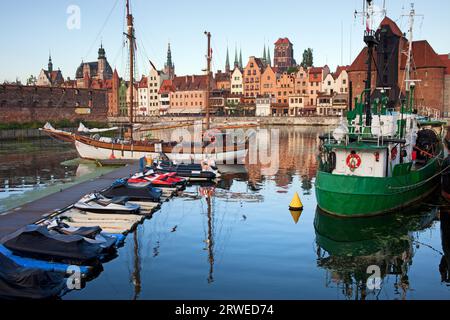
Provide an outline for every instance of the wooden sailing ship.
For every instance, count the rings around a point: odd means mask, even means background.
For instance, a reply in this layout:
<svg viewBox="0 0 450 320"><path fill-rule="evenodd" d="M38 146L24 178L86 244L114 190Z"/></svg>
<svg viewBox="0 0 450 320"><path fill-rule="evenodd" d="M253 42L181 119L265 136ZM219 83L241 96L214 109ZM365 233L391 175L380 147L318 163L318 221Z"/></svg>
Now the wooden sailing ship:
<svg viewBox="0 0 450 320"><path fill-rule="evenodd" d="M41 130L52 137L61 140L74 142L80 157L84 159L97 160L136 160L146 157L157 158L162 153L168 156L170 160L185 163L200 162L206 160L212 160L218 163L243 163L249 148L249 137L237 137L232 134L226 134L219 130L210 130L210 116L209 99L206 99L206 132L201 135L201 141L179 142L175 141L167 142L159 140L152 140L138 141L134 140L135 133L134 112L134 92L130 88L129 124L128 139L120 139L102 138L99 134L93 135L85 135L57 130L48 125ZM130 0L126 0L126 11L127 31L126 36L128 40L130 61L130 87L134 86L135 46L136 41L133 16L130 9ZM211 90L211 63L212 59L211 36L210 32L205 32L208 39L207 68L206 72L208 77L207 98Z"/></svg>

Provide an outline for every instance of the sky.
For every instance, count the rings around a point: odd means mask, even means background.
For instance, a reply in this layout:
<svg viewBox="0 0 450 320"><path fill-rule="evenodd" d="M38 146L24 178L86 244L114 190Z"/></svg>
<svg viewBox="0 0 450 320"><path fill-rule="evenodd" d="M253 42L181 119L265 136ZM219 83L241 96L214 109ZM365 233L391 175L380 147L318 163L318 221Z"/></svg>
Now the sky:
<svg viewBox="0 0 450 320"><path fill-rule="evenodd" d="M321 66L328 64L332 70L341 64L350 64L363 47L363 26L360 18L354 19L354 11L362 9L363 0L222 0L168 0L164 1L146 0L131 0L132 10L134 14L138 49L137 58L139 74L149 73L149 59L159 68L163 67L166 57L168 41L170 42L177 75L200 74L205 67L206 41L204 30L212 32L213 70L223 70L228 46L230 53L230 60L233 65L235 48L242 49L244 65L250 55L262 57L264 45L269 46L273 60L274 42L280 37L288 37L294 45L294 53L297 63L301 63L303 50L310 47L314 50L314 65ZM12 1L0 0L0 36L1 44L0 59L0 81L13 81L17 78L23 82L31 75L37 76L42 68L46 68L50 51L55 69L60 68L64 77L74 78L76 70L82 61L96 61L98 48L102 42L111 66L117 69L120 76L125 76L127 53L123 46L123 33L125 29L125 0L18 0ZM450 30L450 0L415 0L416 13L425 16L416 18L415 39L427 39L438 53L450 53L450 41L448 37ZM385 0L388 16L398 23L403 32L407 31L408 18L401 16L409 13L411 0ZM74 19L74 8L79 8L79 21ZM383 7L383 0L373 0L378 7Z"/></svg>

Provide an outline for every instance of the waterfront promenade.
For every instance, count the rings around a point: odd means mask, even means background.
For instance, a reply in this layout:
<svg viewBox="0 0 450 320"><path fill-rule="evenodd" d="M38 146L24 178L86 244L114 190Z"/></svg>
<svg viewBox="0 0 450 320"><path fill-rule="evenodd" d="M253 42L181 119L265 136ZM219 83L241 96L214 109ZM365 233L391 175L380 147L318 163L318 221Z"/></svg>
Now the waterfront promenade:
<svg viewBox="0 0 450 320"><path fill-rule="evenodd" d="M139 164L136 163L125 166L94 179L80 183L64 190L44 197L38 200L26 204L22 206L8 211L4 213L0 214L0 239L9 234L10 234L27 225L32 224L48 216L57 211L65 208L76 202L89 192L100 191L110 186L115 180L132 175L138 171Z"/></svg>

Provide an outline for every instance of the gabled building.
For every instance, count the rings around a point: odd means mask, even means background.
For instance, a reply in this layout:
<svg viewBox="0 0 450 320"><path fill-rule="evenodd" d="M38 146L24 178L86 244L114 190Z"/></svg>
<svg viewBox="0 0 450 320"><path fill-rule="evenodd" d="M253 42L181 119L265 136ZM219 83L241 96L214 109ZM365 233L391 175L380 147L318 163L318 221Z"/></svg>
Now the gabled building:
<svg viewBox="0 0 450 320"><path fill-rule="evenodd" d="M49 56L48 68L47 70L43 69L41 69L41 71L38 77L36 85L38 86L57 87L63 85L64 81L64 79L60 70L53 70L53 65L51 56Z"/></svg>
<svg viewBox="0 0 450 320"><path fill-rule="evenodd" d="M264 71L264 64L261 59L251 56L245 68L243 77L244 81L244 99L247 104L255 104L255 98L261 95L261 76Z"/></svg>
<svg viewBox="0 0 450 320"><path fill-rule="evenodd" d="M308 87L309 79L308 70L303 68L304 67L299 67L298 71L295 74L295 91L296 95L300 95L304 96L308 94L307 89L308 91Z"/></svg>
<svg viewBox="0 0 450 320"><path fill-rule="evenodd" d="M330 72L328 65L323 67L313 67L309 68L308 73L308 89L307 89L309 97L308 106L316 106L319 93L323 92L322 85L324 80Z"/></svg>
<svg viewBox="0 0 450 320"><path fill-rule="evenodd" d="M277 81L280 75L277 68L268 65L265 69L261 77L261 96L265 97L266 96L273 97L271 98L276 98L277 94Z"/></svg>
<svg viewBox="0 0 450 320"><path fill-rule="evenodd" d="M170 76L166 74L162 71L159 71L152 65L148 78L148 114L151 116L156 116L160 114L160 100L159 91L162 84L164 80L168 80Z"/></svg>
<svg viewBox="0 0 450 320"><path fill-rule="evenodd" d="M239 67L235 67L235 68L231 74L231 89L230 87L231 94L236 95L243 95L244 91L243 84L243 74L240 68Z"/></svg>
<svg viewBox="0 0 450 320"><path fill-rule="evenodd" d="M334 94L348 94L349 91L348 74L346 70L350 67L348 66L337 66L336 72L328 74L325 78L322 85L322 91L327 94L333 95Z"/></svg>
<svg viewBox="0 0 450 320"><path fill-rule="evenodd" d="M137 98L138 106L136 111L136 115L141 116L147 116L149 112L149 101L148 96L149 92L148 87L148 77L144 76L143 75L137 86L138 88L138 94L136 98Z"/></svg>
<svg viewBox="0 0 450 320"><path fill-rule="evenodd" d="M276 99L278 104L288 105L289 101L289 96L293 95L295 92L295 75L284 72L277 80L276 95Z"/></svg>
<svg viewBox="0 0 450 320"><path fill-rule="evenodd" d="M209 99L207 90L208 76L204 75L193 75L191 76L175 77L172 81L172 85L174 90L170 95L170 106L169 113L174 114L200 114L205 112L205 108L208 100ZM210 89L214 91L214 84L211 78Z"/></svg>
<svg viewBox="0 0 450 320"><path fill-rule="evenodd" d="M219 90L223 90L229 92L231 92L231 76L230 72L226 72L224 73L220 70L216 73L214 78L215 82L215 87Z"/></svg>
<svg viewBox="0 0 450 320"><path fill-rule="evenodd" d="M101 46L98 51L98 60L94 62L90 62L86 63L82 62L78 68L76 72L76 79L78 88L90 88L92 81L97 81L97 83L111 79L113 75L113 71L107 59L105 50L101 44Z"/></svg>
<svg viewBox="0 0 450 320"><path fill-rule="evenodd" d="M170 108L171 96L175 91L172 80L170 79L166 79L168 80L163 80L163 81L158 92L159 102L159 111L160 115L164 115L168 113Z"/></svg>

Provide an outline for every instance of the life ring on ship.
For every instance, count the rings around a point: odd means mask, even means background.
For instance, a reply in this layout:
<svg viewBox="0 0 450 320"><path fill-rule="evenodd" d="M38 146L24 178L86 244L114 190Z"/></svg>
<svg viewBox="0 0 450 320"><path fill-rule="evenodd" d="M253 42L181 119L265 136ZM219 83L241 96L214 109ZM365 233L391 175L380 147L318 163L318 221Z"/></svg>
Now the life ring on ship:
<svg viewBox="0 0 450 320"><path fill-rule="evenodd" d="M398 149L399 148L395 147L393 149L392 147L391 154L391 159L392 161L396 160L398 153Z"/></svg>
<svg viewBox="0 0 450 320"><path fill-rule="evenodd" d="M361 157L357 154L356 153L352 153L347 157L346 162L347 166L349 167L351 171L355 171L357 169L361 166L362 161Z"/></svg>

